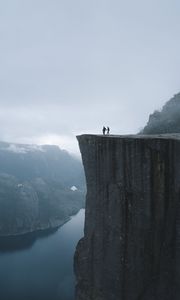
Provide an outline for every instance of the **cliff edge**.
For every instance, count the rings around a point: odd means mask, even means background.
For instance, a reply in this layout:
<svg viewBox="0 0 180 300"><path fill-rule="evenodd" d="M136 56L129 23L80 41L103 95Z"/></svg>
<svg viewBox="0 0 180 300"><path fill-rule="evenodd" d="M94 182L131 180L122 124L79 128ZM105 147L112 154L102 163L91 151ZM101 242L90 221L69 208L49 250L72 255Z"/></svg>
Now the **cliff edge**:
<svg viewBox="0 0 180 300"><path fill-rule="evenodd" d="M180 204L179 200L180 192L180 135L159 135L109 136L87 135L77 136L79 143L86 175L87 187L86 212L84 238L79 241L75 254L74 267L77 281L76 290L76 300L176 300L180 298Z"/></svg>

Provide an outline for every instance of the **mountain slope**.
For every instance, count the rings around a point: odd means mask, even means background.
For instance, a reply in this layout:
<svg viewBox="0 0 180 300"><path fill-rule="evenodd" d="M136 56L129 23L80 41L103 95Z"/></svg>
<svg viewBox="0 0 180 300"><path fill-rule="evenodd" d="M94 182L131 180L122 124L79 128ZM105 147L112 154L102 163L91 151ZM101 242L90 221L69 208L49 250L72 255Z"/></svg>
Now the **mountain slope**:
<svg viewBox="0 0 180 300"><path fill-rule="evenodd" d="M152 114L149 117L148 123L147 124L144 128L141 133L144 134L149 134L178 133L180 132L180 93L178 93L164 105L161 111L156 111Z"/></svg>
<svg viewBox="0 0 180 300"><path fill-rule="evenodd" d="M50 228L61 225L68 220L71 215L75 213L84 206L84 176L81 162L71 156L68 152L61 150L56 146L39 146L11 144L0 142L0 235L9 235L20 234L37 230ZM71 188L74 185L76 189Z"/></svg>

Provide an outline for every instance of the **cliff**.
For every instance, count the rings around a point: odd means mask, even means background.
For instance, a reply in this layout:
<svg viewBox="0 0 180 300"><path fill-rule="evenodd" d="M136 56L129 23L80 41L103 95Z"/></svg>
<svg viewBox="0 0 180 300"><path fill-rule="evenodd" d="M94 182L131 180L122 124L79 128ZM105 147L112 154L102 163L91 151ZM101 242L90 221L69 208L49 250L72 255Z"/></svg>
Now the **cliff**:
<svg viewBox="0 0 180 300"><path fill-rule="evenodd" d="M160 111L156 110L153 114L150 114L149 119L146 125L142 131L141 130L140 134L154 134L175 133L180 133L180 93L178 93L172 98L167 102L165 104Z"/></svg>
<svg viewBox="0 0 180 300"><path fill-rule="evenodd" d="M43 145L45 146L16 144L0 142L0 236L17 235L35 231L58 227L70 219L70 216L78 212L84 205L84 176L81 162L73 157L67 152L61 149L57 146ZM76 186L74 191L73 186Z"/></svg>
<svg viewBox="0 0 180 300"><path fill-rule="evenodd" d="M180 205L179 201L180 191L180 135L156 135L146 136L142 135L128 136L109 136L83 135L78 137L81 152L86 175L87 187L86 212L84 238L79 241L75 254L74 267L77 281L76 292L76 300L176 300L180 298Z"/></svg>

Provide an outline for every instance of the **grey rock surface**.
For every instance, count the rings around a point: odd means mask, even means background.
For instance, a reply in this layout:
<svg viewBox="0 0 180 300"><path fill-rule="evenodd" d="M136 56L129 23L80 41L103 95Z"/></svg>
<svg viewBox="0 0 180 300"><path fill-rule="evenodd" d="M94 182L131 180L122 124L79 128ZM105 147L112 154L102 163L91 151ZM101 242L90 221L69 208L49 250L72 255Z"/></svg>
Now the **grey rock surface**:
<svg viewBox="0 0 180 300"><path fill-rule="evenodd" d="M126 136L109 136L83 135L78 137L81 152L86 175L87 187L86 212L84 238L79 241L75 254L74 267L77 282L76 289L76 300L180 300L180 164L180 135Z"/></svg>
<svg viewBox="0 0 180 300"><path fill-rule="evenodd" d="M153 134L174 133L180 133L180 93L178 93L172 98L167 102L165 104L160 111L157 110L153 112L155 113L150 114L149 119L146 125L142 131L139 133L148 134Z"/></svg>

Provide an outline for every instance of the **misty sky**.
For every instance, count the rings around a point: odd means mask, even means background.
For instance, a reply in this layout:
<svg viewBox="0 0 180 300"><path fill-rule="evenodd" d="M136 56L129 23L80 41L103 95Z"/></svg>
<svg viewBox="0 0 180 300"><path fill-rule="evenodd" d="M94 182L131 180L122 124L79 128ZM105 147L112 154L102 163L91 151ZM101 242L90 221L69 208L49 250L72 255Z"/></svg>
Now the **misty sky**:
<svg viewBox="0 0 180 300"><path fill-rule="evenodd" d="M149 113L159 108L176 93L180 91L180 17L180 0L173 0L74 0L0 0L0 140L31 143L48 143L57 144L73 152L77 152L76 134L85 133L100 133L103 125L110 125L112 133L135 133L140 130L147 121Z"/></svg>

